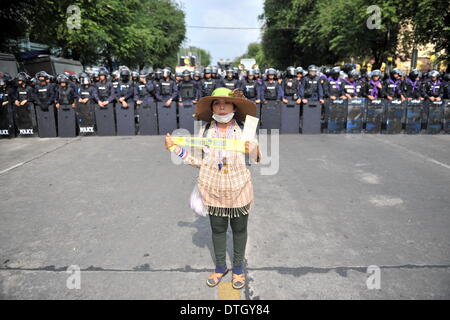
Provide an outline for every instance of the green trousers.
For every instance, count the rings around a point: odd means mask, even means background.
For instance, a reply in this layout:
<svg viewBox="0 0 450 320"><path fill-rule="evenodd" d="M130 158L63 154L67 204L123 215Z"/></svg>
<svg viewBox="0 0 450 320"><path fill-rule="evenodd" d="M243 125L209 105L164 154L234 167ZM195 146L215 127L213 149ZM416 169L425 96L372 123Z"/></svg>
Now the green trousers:
<svg viewBox="0 0 450 320"><path fill-rule="evenodd" d="M244 215L240 213L239 217L232 218L220 216L209 215L212 232L212 237L216 261L216 266L226 266L226 236L229 220L233 235L233 267L242 266L245 253L245 249L247 240L247 228L248 214Z"/></svg>

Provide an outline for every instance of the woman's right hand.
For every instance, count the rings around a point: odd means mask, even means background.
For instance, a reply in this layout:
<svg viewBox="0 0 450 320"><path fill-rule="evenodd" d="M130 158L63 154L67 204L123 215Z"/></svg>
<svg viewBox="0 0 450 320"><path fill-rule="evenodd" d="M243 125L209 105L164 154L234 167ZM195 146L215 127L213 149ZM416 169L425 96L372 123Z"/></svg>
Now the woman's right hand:
<svg viewBox="0 0 450 320"><path fill-rule="evenodd" d="M166 149L170 150L171 147L175 145L173 142L171 135L168 133L167 132L165 139L165 145Z"/></svg>

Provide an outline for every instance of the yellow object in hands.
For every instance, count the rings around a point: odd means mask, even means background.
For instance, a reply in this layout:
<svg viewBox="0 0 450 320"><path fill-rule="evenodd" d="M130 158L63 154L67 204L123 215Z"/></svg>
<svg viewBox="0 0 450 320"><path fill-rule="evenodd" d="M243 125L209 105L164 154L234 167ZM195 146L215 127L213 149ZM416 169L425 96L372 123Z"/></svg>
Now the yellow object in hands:
<svg viewBox="0 0 450 320"><path fill-rule="evenodd" d="M204 146L208 146L212 149L216 149L234 151L241 152L245 153L245 141L232 139L213 138L195 137L172 136L172 140L174 144L182 146L188 146L192 147L203 148Z"/></svg>

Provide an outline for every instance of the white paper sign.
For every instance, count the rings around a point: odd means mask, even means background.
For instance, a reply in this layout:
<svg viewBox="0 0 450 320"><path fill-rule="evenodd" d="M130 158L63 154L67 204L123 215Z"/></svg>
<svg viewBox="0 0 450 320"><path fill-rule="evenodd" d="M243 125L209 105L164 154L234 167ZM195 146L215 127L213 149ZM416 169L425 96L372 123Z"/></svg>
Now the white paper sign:
<svg viewBox="0 0 450 320"><path fill-rule="evenodd" d="M259 120L258 118L248 115L246 115L246 119L245 119L243 132L241 138L241 140L247 141L251 141L254 140L256 133L257 127Z"/></svg>

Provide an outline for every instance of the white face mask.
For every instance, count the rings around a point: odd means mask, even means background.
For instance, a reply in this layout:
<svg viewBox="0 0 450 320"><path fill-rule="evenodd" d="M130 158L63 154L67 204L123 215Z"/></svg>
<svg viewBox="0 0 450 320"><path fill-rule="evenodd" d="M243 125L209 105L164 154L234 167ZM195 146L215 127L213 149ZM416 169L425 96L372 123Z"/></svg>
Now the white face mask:
<svg viewBox="0 0 450 320"><path fill-rule="evenodd" d="M221 115L213 114L212 118L218 122L221 123L227 123L233 118L234 114L233 112L225 115Z"/></svg>

